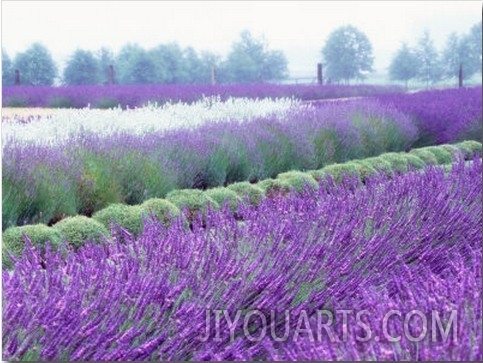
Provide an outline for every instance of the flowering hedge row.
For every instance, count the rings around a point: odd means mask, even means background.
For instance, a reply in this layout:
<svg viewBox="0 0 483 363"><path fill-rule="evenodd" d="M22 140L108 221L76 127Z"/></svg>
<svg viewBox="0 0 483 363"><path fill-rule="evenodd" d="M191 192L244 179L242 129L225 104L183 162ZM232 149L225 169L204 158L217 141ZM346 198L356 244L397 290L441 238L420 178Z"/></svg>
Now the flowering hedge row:
<svg viewBox="0 0 483 363"><path fill-rule="evenodd" d="M167 228L156 222L148 223L138 239L120 230L111 243L86 245L66 256L47 249L43 256L30 245L12 272L3 272L3 360L114 360L345 360L482 360L481 262L482 178L481 158L476 158L468 166L457 162L448 174L438 167L428 167L422 172L404 174L391 179L383 176L368 179L362 188L357 180L347 179L342 186L324 184L316 191L263 200L256 208L248 205L240 210L244 222L239 222L227 208L221 212L209 212L204 220L205 228L195 223L191 231L178 222ZM340 317L333 322L335 341L325 332L315 341L307 334L310 326L316 331L318 311L367 311L364 322L371 333L369 339L361 341L367 334L360 325L349 324L345 339ZM426 317L437 311L449 336L421 334L422 327L415 318L406 327L397 316L382 325L388 313L398 311L404 318L415 308ZM270 309L277 314L265 324L273 327L276 338L289 332L287 339L275 340L271 334L262 335L266 327L260 319L252 319L244 330L247 315L256 310L270 316ZM234 323L230 326L225 318L221 319L218 331L207 327L207 315L215 310L225 310ZM297 340L293 332L301 327L307 328ZM453 310L457 315L457 327L451 319ZM239 310L241 319L233 319ZM286 323L285 310L291 319ZM416 341L410 337L423 337Z"/></svg>
<svg viewBox="0 0 483 363"><path fill-rule="evenodd" d="M405 115L391 107L369 100L360 100L343 103L331 103L322 109L297 104L287 109L287 101L281 100L282 108L264 116L252 116L242 120L219 118L211 122L201 121L199 127L153 130L145 129L137 133L129 129L115 128L104 134L89 129L75 128L73 133L39 141L21 137L30 126L43 121L38 119L26 125L14 124L4 137L2 168L3 204L3 227L35 223L50 223L65 216L80 214L90 215L112 203L139 204L152 197L163 197L172 190L190 188L205 189L241 181L255 181L273 177L284 171L317 169L332 163L371 156L390 151L402 151L410 148L417 138L417 129ZM213 112L221 108L214 105Z"/></svg>
<svg viewBox="0 0 483 363"><path fill-rule="evenodd" d="M482 155L482 144L475 141L467 141L457 144L414 149L409 153L387 153L371 158L330 165L320 169L305 172L293 171L279 174L275 179L266 179L254 184L242 182L206 190L176 190L168 193L166 199L152 198L139 205L130 206L122 204L113 204L95 213L92 218L78 216L66 218L50 227L43 224L39 224L8 228L2 235L2 264L5 269L13 266L11 257L18 258L24 249L25 237L29 238L31 243L43 250L48 241L54 249L61 247L63 240L76 249L87 241L101 243L107 239L112 226L119 227L136 236L142 233L145 224L151 217L168 227L179 216L186 227L193 226L193 222L198 218L200 213L205 216L209 210L219 210L227 207L234 215L239 217L239 209L244 202L257 207L266 198L270 199L296 192L302 194L308 190L317 191L321 182L325 186L327 182L339 184L346 178L352 178L362 185L372 178L383 175L389 178L411 171L424 169L429 166L448 165L459 160L471 160Z"/></svg>

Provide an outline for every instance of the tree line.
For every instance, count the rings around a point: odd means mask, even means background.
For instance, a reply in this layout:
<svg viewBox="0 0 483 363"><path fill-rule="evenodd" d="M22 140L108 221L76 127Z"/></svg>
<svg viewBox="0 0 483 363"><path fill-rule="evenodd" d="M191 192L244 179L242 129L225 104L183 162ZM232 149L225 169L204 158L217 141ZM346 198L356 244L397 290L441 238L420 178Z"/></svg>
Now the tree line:
<svg viewBox="0 0 483 363"><path fill-rule="evenodd" d="M225 83L249 83L281 80L288 76L287 59L282 51L270 49L265 38L256 38L248 31L243 31L237 41L232 44L231 50L224 61L219 55L209 52L197 52L192 47L182 48L176 43L161 44L151 49L145 49L136 43L129 43L123 46L117 54L104 47L96 52L80 49L75 50L68 59L61 75L48 49L40 43L33 44L24 52L17 55L12 61L6 52L2 47L2 81L5 86L15 84L15 70L19 70L21 77L20 83L26 85L53 85L56 79L60 77L60 83L64 85L86 85L111 83L124 84L203 84L216 82Z"/></svg>
<svg viewBox="0 0 483 363"><path fill-rule="evenodd" d="M458 34L454 32L447 37L443 52L438 52L428 31L424 33L414 46L410 46L404 42L394 56L390 65L389 72L391 79L404 82L408 87L408 82L412 80L418 80L428 86L442 80L452 80L461 76L462 80L467 80L477 73L482 73L482 21L471 27L469 31L465 34Z"/></svg>
<svg viewBox="0 0 483 363"><path fill-rule="evenodd" d="M24 52L20 53L12 60L2 47L2 85L9 85L17 83L27 85L53 85L57 78L64 85L112 84L194 84L223 83L248 83L282 81L288 77L288 62L283 51L270 49L268 42L262 37L257 39L248 31L243 31L234 43L225 59L214 53L208 52L197 52L192 47L182 48L176 43L161 44L151 49L145 49L139 45L131 43L124 45L117 55L107 48L102 48L96 52L80 49L75 50L70 56L61 75L48 49L40 43L34 43ZM429 86L441 80L457 78L462 70L462 78L466 80L482 70L482 23L480 22L471 27L467 34L450 34L442 51L438 52L430 35L426 30L414 47L404 42L394 55L388 70L391 80L404 82L407 86L410 80L417 80ZM348 83L352 80L363 80L372 72L374 59L372 44L366 35L354 26L348 25L335 29L328 37L321 51L321 64L326 82Z"/></svg>

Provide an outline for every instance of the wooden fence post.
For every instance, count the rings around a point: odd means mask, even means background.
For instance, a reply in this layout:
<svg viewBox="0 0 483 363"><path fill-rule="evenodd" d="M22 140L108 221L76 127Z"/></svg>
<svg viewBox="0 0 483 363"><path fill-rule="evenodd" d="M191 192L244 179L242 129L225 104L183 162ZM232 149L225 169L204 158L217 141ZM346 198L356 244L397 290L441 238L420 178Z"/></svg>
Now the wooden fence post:
<svg viewBox="0 0 483 363"><path fill-rule="evenodd" d="M462 63L460 63L458 77L459 82L458 85L459 83L459 88L463 87L463 70Z"/></svg>
<svg viewBox="0 0 483 363"><path fill-rule="evenodd" d="M216 72L215 65L212 65L211 68L211 85L215 85L216 83Z"/></svg>
<svg viewBox="0 0 483 363"><path fill-rule="evenodd" d="M109 65L108 72L108 83L109 85L113 85L115 82L115 74L114 70L113 65Z"/></svg>
<svg viewBox="0 0 483 363"><path fill-rule="evenodd" d="M16 86L20 85L20 73L18 69L16 69L15 72L15 84Z"/></svg>
<svg viewBox="0 0 483 363"><path fill-rule="evenodd" d="M323 64L319 63L317 65L317 81L319 85L322 85L323 83L323 70L322 65Z"/></svg>

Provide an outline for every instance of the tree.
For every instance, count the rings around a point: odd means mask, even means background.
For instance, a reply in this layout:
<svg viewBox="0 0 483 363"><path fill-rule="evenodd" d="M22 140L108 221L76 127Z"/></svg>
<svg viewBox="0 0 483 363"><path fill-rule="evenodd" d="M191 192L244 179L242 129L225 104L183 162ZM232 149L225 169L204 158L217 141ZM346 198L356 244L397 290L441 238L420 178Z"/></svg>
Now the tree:
<svg viewBox="0 0 483 363"><path fill-rule="evenodd" d="M210 75L211 69L205 67L202 60L196 51L191 47L189 47L183 50L183 68L185 68L185 83L193 83L197 84L210 82Z"/></svg>
<svg viewBox="0 0 483 363"><path fill-rule="evenodd" d="M124 84L151 84L156 82L155 65L149 54L143 48L136 44L126 44L120 51L116 61L116 65L119 83Z"/></svg>
<svg viewBox="0 0 483 363"><path fill-rule="evenodd" d="M6 51L2 48L2 85L5 86L13 85L14 83L14 72L13 63Z"/></svg>
<svg viewBox="0 0 483 363"><path fill-rule="evenodd" d="M372 46L366 35L355 27L351 25L347 25L338 28L330 34L326 43L322 50L322 54L325 67L325 74L334 81L344 81L348 82L352 79L364 79L367 73L372 71L373 59L372 50Z"/></svg>
<svg viewBox="0 0 483 363"><path fill-rule="evenodd" d="M405 42L403 44L394 57L390 65L389 69L389 73L391 80L397 80L405 82L405 87L408 88L408 81L416 77L418 73L418 59L415 54L408 46Z"/></svg>
<svg viewBox="0 0 483 363"><path fill-rule="evenodd" d="M63 74L63 80L66 85L81 85L98 84L100 77L100 70L98 61L92 53L88 51L77 49L72 55L68 61Z"/></svg>
<svg viewBox="0 0 483 363"><path fill-rule="evenodd" d="M435 83L442 79L443 73L442 67L439 55L436 49L428 31L425 31L422 36L419 40L416 49L416 55L418 59L419 69L417 78L426 84L427 88L431 84Z"/></svg>
<svg viewBox="0 0 483 363"><path fill-rule="evenodd" d="M40 43L34 43L24 52L17 55L14 62L14 68L20 70L21 80L22 84L38 86L52 86L57 75L57 68L48 49Z"/></svg>
<svg viewBox="0 0 483 363"><path fill-rule="evenodd" d="M164 83L171 84L188 83L189 79L189 75L187 69L187 65L185 62L183 51L178 44L174 42L175 43L162 44L149 51L149 54L155 68L156 83Z"/></svg>
<svg viewBox="0 0 483 363"><path fill-rule="evenodd" d="M462 66L463 72L463 79L468 79L478 70L471 58L471 54L469 39L466 37L460 37L455 33L453 33L448 36L443 54L443 76L448 79L458 78L460 65Z"/></svg>
<svg viewBox="0 0 483 363"><path fill-rule="evenodd" d="M220 56L211 52L205 51L201 52L200 59L200 66L198 75L197 80L198 78L199 83L203 83L208 84L212 82L212 73L213 67L215 72L215 82L218 82L218 73L220 69L221 64L221 60Z"/></svg>
<svg viewBox="0 0 483 363"><path fill-rule="evenodd" d="M482 49L483 37L482 30L483 32L482 25L481 21L473 25L466 37L468 44L469 51L469 55L468 59L471 65L470 67L475 70L475 73L482 73Z"/></svg>
<svg viewBox="0 0 483 363"><path fill-rule="evenodd" d="M99 65L99 72L100 82L104 84L109 84L109 72L110 66L114 66L115 58L113 52L109 49L105 47L101 47L96 53L96 57Z"/></svg>
<svg viewBox="0 0 483 363"><path fill-rule="evenodd" d="M249 31L243 31L240 35L240 40L234 43L230 52L220 71L220 78L225 81L231 82L248 83L279 80L286 78L288 73L287 68L287 61L285 56L282 51L277 51L269 50L267 42L263 39L255 39Z"/></svg>

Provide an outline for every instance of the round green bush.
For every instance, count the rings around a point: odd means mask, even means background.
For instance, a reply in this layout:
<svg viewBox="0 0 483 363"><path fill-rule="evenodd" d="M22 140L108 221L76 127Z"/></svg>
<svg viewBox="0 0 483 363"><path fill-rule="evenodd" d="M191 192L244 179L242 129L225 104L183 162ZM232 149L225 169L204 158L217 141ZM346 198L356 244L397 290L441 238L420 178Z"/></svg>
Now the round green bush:
<svg viewBox="0 0 483 363"><path fill-rule="evenodd" d="M209 205L214 209L220 208L217 202L200 190L194 189L181 189L179 190L173 190L167 194L166 199L172 203L176 206L181 210L187 210L189 218L193 217L196 213L201 212L205 213Z"/></svg>
<svg viewBox="0 0 483 363"><path fill-rule="evenodd" d="M69 217L62 220L52 227L59 232L65 241L76 249L84 245L88 241L94 243L102 243L105 241L105 237L109 237L109 231L100 223L94 219L83 216L76 216L72 217Z"/></svg>
<svg viewBox="0 0 483 363"><path fill-rule="evenodd" d="M231 190L232 190L245 201L247 196L250 204L254 205L258 205L264 196L264 191L258 186L252 184L248 182L237 182L226 187Z"/></svg>
<svg viewBox="0 0 483 363"><path fill-rule="evenodd" d="M447 150L438 146L430 146L428 147L420 148L420 150L426 150L432 153L436 157L438 164L449 164L453 162L453 158L450 152Z"/></svg>
<svg viewBox="0 0 483 363"><path fill-rule="evenodd" d="M234 213L237 209L238 205L242 200L237 193L230 189L223 187L216 187L218 188L209 189L204 192L208 197L213 199L220 207L224 205L228 200L230 210Z"/></svg>
<svg viewBox="0 0 483 363"><path fill-rule="evenodd" d="M451 154L453 161L464 157L464 155L462 151L457 147L454 145L446 144L442 144L444 145L439 145L439 147L447 151Z"/></svg>
<svg viewBox="0 0 483 363"><path fill-rule="evenodd" d="M159 198L152 198L147 200L140 205L143 214L153 214L159 222L165 226L169 226L172 219L177 217L181 215L181 212L179 208L168 200Z"/></svg>
<svg viewBox="0 0 483 363"><path fill-rule="evenodd" d="M399 172L406 172L410 167L409 161L405 158L403 154L397 153L386 153L379 156L377 157L389 162L390 163L393 170Z"/></svg>
<svg viewBox="0 0 483 363"><path fill-rule="evenodd" d="M461 150L466 160L469 160L473 158L475 154L477 154L481 155L482 153L482 143L472 140L467 140L454 145L455 146Z"/></svg>
<svg viewBox="0 0 483 363"><path fill-rule="evenodd" d="M277 178L284 183L286 183L289 185L289 189L294 190L300 193L304 191L307 187L314 190L317 190L319 186L317 182L312 175L303 172L297 171L288 171L290 172L285 172L278 175Z"/></svg>
<svg viewBox="0 0 483 363"><path fill-rule="evenodd" d="M143 209L139 205L133 206L117 203L109 206L95 213L92 218L102 224L106 228L110 230L112 222L113 223L123 228L137 236L142 232L144 226L143 219Z"/></svg>
<svg viewBox="0 0 483 363"><path fill-rule="evenodd" d="M406 153L402 153L401 152L400 157L406 160L409 166L410 167L414 169L424 169L426 165L424 161L416 155Z"/></svg>
<svg viewBox="0 0 483 363"><path fill-rule="evenodd" d="M360 174L358 168L353 165L354 164L344 163L342 164L335 164L329 165L321 169L320 170L320 175L322 180L326 178L329 175L335 182L339 183L343 181L344 177L356 177L360 179Z"/></svg>
<svg viewBox="0 0 483 363"><path fill-rule="evenodd" d="M414 155L421 159L426 165L434 165L438 164L438 163L437 159L433 153L427 150L420 149L418 148L419 149L414 149L410 151L409 155Z"/></svg>
<svg viewBox="0 0 483 363"><path fill-rule="evenodd" d="M374 176L376 176L380 173L373 166L368 163L365 163L363 158L362 160L356 160L346 163L349 165L354 166L354 167L358 172L362 181Z"/></svg>
<svg viewBox="0 0 483 363"><path fill-rule="evenodd" d="M269 178L257 183L257 186L261 188L264 192L265 196L271 198L280 195L284 195L290 191L290 184L286 180Z"/></svg>
<svg viewBox="0 0 483 363"><path fill-rule="evenodd" d="M58 231L43 224L37 224L35 225L28 225L17 227L11 227L4 231L2 235L2 266L5 268L9 268L13 267L13 263L8 255L7 251L11 254L18 257L21 256L25 246L25 235L29 238L33 246L39 246L42 250L46 243L49 243L56 250L62 241L62 236Z"/></svg>
<svg viewBox="0 0 483 363"><path fill-rule="evenodd" d="M378 156L379 157L372 157L364 159L360 162L370 167L374 168L377 172L382 173L388 176L392 176L394 175L394 171L391 162L388 161Z"/></svg>

